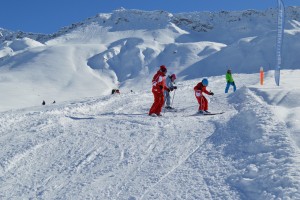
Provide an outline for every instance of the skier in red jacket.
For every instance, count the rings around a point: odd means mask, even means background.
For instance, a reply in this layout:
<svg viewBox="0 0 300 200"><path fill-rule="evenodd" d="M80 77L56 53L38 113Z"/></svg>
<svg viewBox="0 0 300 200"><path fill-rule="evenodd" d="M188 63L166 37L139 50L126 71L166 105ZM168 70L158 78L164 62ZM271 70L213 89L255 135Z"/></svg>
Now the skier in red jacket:
<svg viewBox="0 0 300 200"><path fill-rule="evenodd" d="M152 80L152 92L154 96L154 102L151 108L150 107L149 115L154 116L161 116L162 106L163 108L164 102L164 90L170 91L170 90L166 85L165 81L166 77L167 69L163 64L154 76Z"/></svg>
<svg viewBox="0 0 300 200"><path fill-rule="evenodd" d="M203 93L205 93L209 95L214 95L214 93L212 92L208 92L206 89L206 88L208 85L208 81L205 77L202 81L197 84L194 88L196 98L199 104L199 106L198 113L202 114L209 113L208 110L208 102Z"/></svg>

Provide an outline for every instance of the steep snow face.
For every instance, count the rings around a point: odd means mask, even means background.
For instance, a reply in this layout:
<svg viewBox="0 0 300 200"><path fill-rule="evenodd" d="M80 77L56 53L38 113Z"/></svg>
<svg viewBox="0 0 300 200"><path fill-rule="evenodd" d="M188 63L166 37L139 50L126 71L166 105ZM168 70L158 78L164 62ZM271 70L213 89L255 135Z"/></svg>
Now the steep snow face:
<svg viewBox="0 0 300 200"><path fill-rule="evenodd" d="M107 52L103 52L97 60L103 60L101 65L98 63L96 68L110 67L114 70L124 63L123 54L114 50L123 48L121 43L129 42L126 51L133 53L129 53L131 62L139 65L138 70L146 68L150 69L150 73L153 73L158 65L163 64L182 69L176 72L187 78L194 78L200 76L218 75L224 71L229 66L238 72L255 73L261 65L267 70L273 69L275 62L275 50L277 22L277 13L276 9L271 9L264 11L256 11L252 10L235 12L228 12L224 11L216 13L204 12L172 14L161 11L153 11L149 12L134 10L129 10L121 9L109 14L100 14L81 23L75 24L63 30L68 34L64 34L57 38L48 42L49 44L84 41L105 44L108 48ZM181 62L174 63L168 58L157 60L155 56L162 54L166 55L164 49L171 45L178 45L184 43L192 44L201 41L209 41L223 44L227 46L220 53L209 56L209 58L198 57L197 61L191 62L183 67ZM298 47L298 43L293 41L299 39L299 34L295 34L300 30L297 24L300 20L300 9L296 7L287 8L286 23L286 33L283 46L284 49L290 49L293 51L284 51L283 56L283 66L294 69L299 67L295 64L299 62L298 57L286 52L295 52ZM125 75L117 71L117 75L122 82L127 79L137 78L133 74L132 70L125 70ZM148 56L143 55L144 48L141 43L145 44L147 52L153 52L150 59L153 61L147 61ZM188 51L179 56L190 57L198 52ZM243 40L243 38L255 38L251 40ZM131 40L140 42L130 42ZM173 52L178 52L175 48ZM108 56L110 59L106 62Z"/></svg>

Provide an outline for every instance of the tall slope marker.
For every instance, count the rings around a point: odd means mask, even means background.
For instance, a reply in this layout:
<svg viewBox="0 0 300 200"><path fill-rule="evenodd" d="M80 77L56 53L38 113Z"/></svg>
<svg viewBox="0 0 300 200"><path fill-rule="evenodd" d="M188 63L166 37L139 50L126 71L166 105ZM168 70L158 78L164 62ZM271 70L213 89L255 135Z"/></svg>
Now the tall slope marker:
<svg viewBox="0 0 300 200"><path fill-rule="evenodd" d="M281 62L281 56L282 46L284 31L284 5L282 1L283 0L277 0L278 2L278 22L277 45L276 52L277 64L275 68L275 81L277 85L278 86L279 86L280 80L280 68L282 63Z"/></svg>

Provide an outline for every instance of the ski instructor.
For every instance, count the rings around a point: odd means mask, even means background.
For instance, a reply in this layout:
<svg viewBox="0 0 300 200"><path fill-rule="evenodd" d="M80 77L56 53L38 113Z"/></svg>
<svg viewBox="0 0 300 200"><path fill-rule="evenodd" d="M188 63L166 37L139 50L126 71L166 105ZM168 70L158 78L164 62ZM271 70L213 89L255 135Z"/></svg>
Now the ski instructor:
<svg viewBox="0 0 300 200"><path fill-rule="evenodd" d="M154 76L152 80L152 92L154 96L154 102L151 108L150 107L149 115L152 116L162 116L161 114L162 108L164 105L164 92L166 89L169 93L170 91L170 90L166 85L166 78L167 68L163 65L161 65L160 68Z"/></svg>

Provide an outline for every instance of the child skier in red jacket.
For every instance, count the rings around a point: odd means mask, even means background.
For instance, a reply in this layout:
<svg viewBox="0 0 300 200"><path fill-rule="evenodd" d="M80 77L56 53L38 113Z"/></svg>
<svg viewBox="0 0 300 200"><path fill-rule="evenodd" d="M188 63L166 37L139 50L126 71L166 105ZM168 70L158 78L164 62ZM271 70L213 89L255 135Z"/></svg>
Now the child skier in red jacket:
<svg viewBox="0 0 300 200"><path fill-rule="evenodd" d="M166 79L167 68L163 65L161 67L160 65L160 70L155 74L152 80L152 92L154 96L154 102L151 108L150 107L149 115L154 116L161 116L162 106L163 108L164 102L164 90L170 91L170 90L166 85L165 79Z"/></svg>
<svg viewBox="0 0 300 200"><path fill-rule="evenodd" d="M208 102L203 93L205 93L209 95L214 95L214 93L212 92L208 92L206 89L206 88L208 85L208 81L207 79L203 79L202 81L197 84L194 88L195 94L195 96L199 104L199 107L198 112L201 114L209 113L208 110Z"/></svg>

